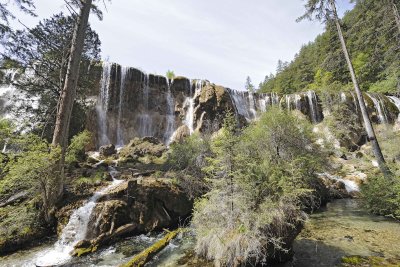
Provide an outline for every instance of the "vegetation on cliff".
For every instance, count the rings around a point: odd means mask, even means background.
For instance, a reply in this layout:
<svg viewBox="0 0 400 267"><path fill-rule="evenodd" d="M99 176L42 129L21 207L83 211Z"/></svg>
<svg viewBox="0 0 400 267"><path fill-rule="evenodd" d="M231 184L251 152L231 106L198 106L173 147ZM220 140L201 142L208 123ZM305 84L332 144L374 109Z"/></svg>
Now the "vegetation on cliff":
<svg viewBox="0 0 400 267"><path fill-rule="evenodd" d="M398 84L400 57L399 43L400 33L397 27L391 6L386 3L389 1L362 0L357 2L354 8L345 14L342 20L342 27L352 61L362 90L386 93L398 93ZM299 52L291 62L278 64L277 73L268 75L259 87L260 92L270 92L291 93L308 89L319 90L327 87L340 89L351 88L351 80L340 45L337 31L333 22L328 22L324 33L318 36L315 41L303 46ZM396 5L400 5L399 0L395 0Z"/></svg>
<svg viewBox="0 0 400 267"><path fill-rule="evenodd" d="M225 120L224 126L209 142L209 151L205 152L193 144L200 144L205 141L193 141L177 146L179 151L183 151L182 146L186 145L189 151L197 152L198 154L187 153L185 159L181 158L182 154L174 152L176 146L172 148L172 157L180 157L173 159L186 163L181 166L190 170L194 164L187 164L205 156L205 164L201 169L210 190L196 201L192 221L196 234L197 241L196 248L197 253L220 264L227 266L249 262L258 263L286 257L290 250L290 245L300 229L307 215L302 211L306 208L313 208L319 205L320 201L314 191L319 182L316 174L322 165L324 155L312 143L313 139L309 123L302 119L279 109L273 109L261 116L259 121L238 132L234 117L229 115Z"/></svg>

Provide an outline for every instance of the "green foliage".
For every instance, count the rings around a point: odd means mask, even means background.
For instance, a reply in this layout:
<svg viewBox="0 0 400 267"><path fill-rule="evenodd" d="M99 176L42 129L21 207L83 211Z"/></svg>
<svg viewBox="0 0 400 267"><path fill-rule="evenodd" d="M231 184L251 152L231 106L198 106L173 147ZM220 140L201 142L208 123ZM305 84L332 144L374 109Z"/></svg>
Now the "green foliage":
<svg viewBox="0 0 400 267"><path fill-rule="evenodd" d="M166 76L169 80L173 80L175 77L175 75L174 71L169 70L166 72Z"/></svg>
<svg viewBox="0 0 400 267"><path fill-rule="evenodd" d="M375 176L368 177L368 182L361 187L362 192L363 196L363 200L367 209L373 213L381 215L389 216L400 220L400 177L398 176L391 179L386 178L382 175Z"/></svg>
<svg viewBox="0 0 400 267"><path fill-rule="evenodd" d="M255 90L255 89L254 85L253 85L250 77L248 76L247 76L245 85L245 89L250 92L254 92Z"/></svg>
<svg viewBox="0 0 400 267"><path fill-rule="evenodd" d="M354 110L358 110L353 101L353 96L349 93L341 93L346 96L346 100L344 103L338 95L325 95L323 102L326 110L329 110L329 115L325 117L325 122L328 127L330 131L334 136L340 142L341 146L346 147L353 150L358 148L357 140L360 135L363 131L363 126L357 113L354 112Z"/></svg>
<svg viewBox="0 0 400 267"><path fill-rule="evenodd" d="M27 113L34 114L30 120L30 124L35 125L35 131L38 135L43 136L49 141L52 137L52 133L56 116L57 102L59 98L59 93L63 87L66 74L70 47L70 43L75 23L75 18L71 16L66 16L62 13L51 16L53 17L40 21L38 25L29 30L19 30L10 34L9 38L4 44L4 51L1 57L3 61L15 61L23 70L29 68L30 71L34 71L34 75L23 76L14 83L20 90L26 94L28 101L20 101L21 104L13 107L11 111L18 117L24 118ZM93 95L95 86L100 69L96 64L100 59L100 41L97 33L88 27L86 34L82 56L81 69L85 70L80 73L77 86L77 94L71 119L70 133L70 137L83 130L82 128L84 116L81 115L86 111L86 99L88 95ZM30 99L37 98L39 102L38 106L32 107Z"/></svg>
<svg viewBox="0 0 400 267"><path fill-rule="evenodd" d="M400 34L396 26L390 6L374 0L357 1L353 10L346 13L342 21L342 28L353 64L362 90L373 90L387 93L395 91L398 85L400 54L398 47L398 42ZM350 77L338 37L336 28L329 19L326 24L326 31L317 37L314 42L304 45L292 61L284 69L278 66L277 73L268 77L260 86L261 92L267 92L290 93L307 89L315 89L334 83L345 86L351 82ZM303 18L314 19L314 14L318 20L326 21L326 10L330 9L326 0L310 0L306 2L307 13Z"/></svg>
<svg viewBox="0 0 400 267"><path fill-rule="evenodd" d="M46 142L37 142L33 139L34 143L28 148L30 149L19 154L16 160L8 164L9 171L5 177L0 182L0 196L9 195L25 190L29 192L31 195L35 195L39 193L47 193L52 190L52 186L56 179L58 178L56 170L56 165L60 158L60 150L55 148L51 149Z"/></svg>
<svg viewBox="0 0 400 267"><path fill-rule="evenodd" d="M91 134L89 131L85 130L84 131L80 133L73 137L69 146L67 150L66 159L66 163L70 164L76 162L80 162L84 161L86 156L85 153L85 147L90 143L91 139Z"/></svg>
<svg viewBox="0 0 400 267"><path fill-rule="evenodd" d="M209 149L209 145L206 139L202 138L199 133L194 133L194 134L184 139L182 142L174 143L170 146L170 152L168 156L167 164L176 170L180 170L189 169L193 172L200 172L202 167L201 161L201 157L203 157L208 153Z"/></svg>
<svg viewBox="0 0 400 267"><path fill-rule="evenodd" d="M317 173L322 165L323 155L312 144L312 138L311 128L308 122L278 109L272 109L261 116L260 120L246 128L240 135L234 131L235 120L229 117L225 121L224 126L211 143L212 156L208 158L208 164L204 169L212 183L210 191L203 197L196 201L194 210L193 221L197 239L196 252L224 266L233 266L234 264L259 263L273 256L270 252L286 252L287 246L283 240L292 234L305 218L302 210L305 206L313 207L315 199L313 192L317 183Z"/></svg>
<svg viewBox="0 0 400 267"><path fill-rule="evenodd" d="M195 133L190 136L185 138L182 142L171 144L170 150L166 164L173 170L176 171L176 182L186 192L189 197L194 198L203 194L208 189L208 183L204 178L204 174L202 170L206 164L206 159L210 154L210 142L206 135L201 137L199 133Z"/></svg>

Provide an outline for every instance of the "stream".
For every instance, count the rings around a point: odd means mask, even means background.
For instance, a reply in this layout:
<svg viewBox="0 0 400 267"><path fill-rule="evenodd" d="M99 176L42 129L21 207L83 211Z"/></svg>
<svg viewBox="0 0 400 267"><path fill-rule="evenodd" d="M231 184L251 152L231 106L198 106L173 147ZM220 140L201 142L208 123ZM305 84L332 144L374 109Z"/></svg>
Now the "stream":
<svg viewBox="0 0 400 267"><path fill-rule="evenodd" d="M362 209L359 200L351 199L334 200L321 210L311 215L305 227L294 243L295 256L292 262L282 265L286 267L292 266L305 267L330 267L340 264L341 257L346 255L377 256L391 258L400 258L400 223L385 217L372 215ZM106 267L117 266L127 261L135 255L162 237L162 234L152 234L127 238L109 247L101 249L95 253L79 258L72 258L61 266L99 266ZM193 257L194 236L189 233L180 236L174 240L146 266L152 267L159 266L169 267L176 266L213 266ZM0 266L13 266L17 267L24 266L28 267L35 266L35 261L42 252L54 248L54 239L42 245L0 258Z"/></svg>

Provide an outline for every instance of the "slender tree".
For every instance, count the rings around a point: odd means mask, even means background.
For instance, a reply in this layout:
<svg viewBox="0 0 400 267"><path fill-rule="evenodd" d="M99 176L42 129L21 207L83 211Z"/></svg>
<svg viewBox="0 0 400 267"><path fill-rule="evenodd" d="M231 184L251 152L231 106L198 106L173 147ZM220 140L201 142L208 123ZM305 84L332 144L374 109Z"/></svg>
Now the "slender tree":
<svg viewBox="0 0 400 267"><path fill-rule="evenodd" d="M400 17L398 9L395 1L397 0L388 0L389 2L388 1L391 10L392 10L395 20L397 28L398 28L399 34L400 32Z"/></svg>
<svg viewBox="0 0 400 267"><path fill-rule="evenodd" d="M347 64L360 107L365 128L375 156L382 173L386 176L390 175L390 171L387 166L379 144L367 110L364 98L359 86L356 75L347 47L337 12L335 0L307 0L305 7L307 12L297 20L309 19L311 20L314 18L320 21L324 21L333 20L336 26L341 45Z"/></svg>
<svg viewBox="0 0 400 267"><path fill-rule="evenodd" d="M53 146L60 146L61 148L60 171L57 183L54 202L56 202L63 192L64 178L64 166L66 147L67 149L69 127L72 110L75 97L79 74L80 63L84 44L85 36L88 25L88 21L92 5L92 0L81 0L81 4L80 13L77 19L72 39L69 59L65 79L64 86L61 92L58 107L54 133L52 143Z"/></svg>

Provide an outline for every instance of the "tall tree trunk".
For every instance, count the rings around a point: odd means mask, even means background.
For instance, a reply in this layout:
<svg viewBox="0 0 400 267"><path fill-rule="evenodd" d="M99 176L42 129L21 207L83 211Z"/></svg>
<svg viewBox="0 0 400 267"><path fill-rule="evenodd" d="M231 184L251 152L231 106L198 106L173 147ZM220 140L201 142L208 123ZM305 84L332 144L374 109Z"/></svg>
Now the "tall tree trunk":
<svg viewBox="0 0 400 267"><path fill-rule="evenodd" d="M64 169L65 155L68 142L68 139L70 120L76 93L76 89L79 76L79 70L82 52L83 50L85 35L87 29L89 16L92 4L92 0L81 0L82 5L79 16L78 16L74 30L67 69L64 86L61 93L58 106L55 128L53 136L52 145L61 147L60 171L58 179L55 183L56 187L56 191L54 195L54 203L61 195L63 190L64 180Z"/></svg>
<svg viewBox="0 0 400 267"><path fill-rule="evenodd" d="M342 48L346 59L349 71L350 71L351 77L358 100L360 107L364 123L368 138L371 143L373 152L378 163L379 167L384 175L387 176L391 173L385 162L385 160L381 150L374 130L368 114L363 95L359 87L355 72L349 54L343 34L341 27L334 0L329 0L330 5L333 12L334 18Z"/></svg>
<svg viewBox="0 0 400 267"><path fill-rule="evenodd" d="M395 20L399 33L400 33L400 17L397 6L396 5L394 0L389 0L389 2L391 6L391 8L393 12Z"/></svg>

